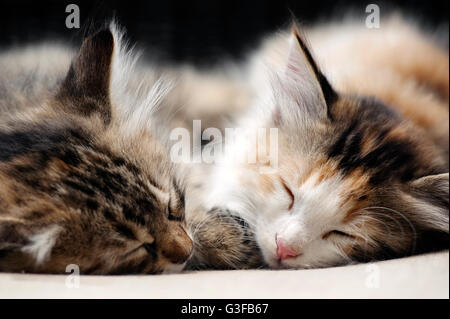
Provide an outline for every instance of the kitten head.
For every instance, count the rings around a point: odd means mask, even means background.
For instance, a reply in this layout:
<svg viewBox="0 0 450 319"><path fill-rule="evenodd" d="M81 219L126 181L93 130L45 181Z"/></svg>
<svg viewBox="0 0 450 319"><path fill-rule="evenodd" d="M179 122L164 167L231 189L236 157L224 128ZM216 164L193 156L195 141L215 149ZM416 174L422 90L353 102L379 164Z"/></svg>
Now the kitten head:
<svg viewBox="0 0 450 319"><path fill-rule="evenodd" d="M58 91L37 107L9 117L0 123L0 252L0 270L57 273L64 273L68 264L77 264L81 273L104 274L135 273L155 273L182 268L192 251L192 241L185 231L184 212L184 188L176 176L162 141L155 139L156 124L148 115L163 90L159 82L142 97L142 82L134 90L129 68L133 64L120 43L120 36L113 28L101 31L87 38L82 45Z"/></svg>
<svg viewBox="0 0 450 319"><path fill-rule="evenodd" d="M264 115L264 127L277 127L279 139L278 154L278 170L275 174L260 175L256 185L259 191L258 201L265 204L253 204L257 211L245 216L254 227L256 240L268 265L272 267L320 267L406 255L432 248L448 247L449 176L447 163L440 157L439 152L426 135L390 108L374 98L341 94L335 91L317 66L298 29L294 28L293 36L284 72L270 81L270 96L261 98L256 106Z"/></svg>

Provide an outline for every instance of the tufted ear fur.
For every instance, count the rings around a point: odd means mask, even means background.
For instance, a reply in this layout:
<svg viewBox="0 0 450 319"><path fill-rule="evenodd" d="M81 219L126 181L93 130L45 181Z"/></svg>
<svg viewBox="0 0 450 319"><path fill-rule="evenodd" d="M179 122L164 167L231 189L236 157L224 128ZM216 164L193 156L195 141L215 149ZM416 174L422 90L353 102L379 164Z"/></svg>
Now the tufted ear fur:
<svg viewBox="0 0 450 319"><path fill-rule="evenodd" d="M114 37L110 30L106 29L99 32L85 39L77 55L73 61L64 81L57 96L66 111L80 115L89 116L94 113L99 114L107 125L111 118L110 87L110 83L112 62L114 46Z"/></svg>
<svg viewBox="0 0 450 319"><path fill-rule="evenodd" d="M291 41L285 67L285 71L280 82L288 97L294 101L294 105L287 103L280 103L278 111L280 118L289 117L303 120L308 119L324 119L331 116L329 109L337 98L337 94L333 89L326 78L322 73L314 60L304 37L301 33L299 27L294 23L292 28Z"/></svg>

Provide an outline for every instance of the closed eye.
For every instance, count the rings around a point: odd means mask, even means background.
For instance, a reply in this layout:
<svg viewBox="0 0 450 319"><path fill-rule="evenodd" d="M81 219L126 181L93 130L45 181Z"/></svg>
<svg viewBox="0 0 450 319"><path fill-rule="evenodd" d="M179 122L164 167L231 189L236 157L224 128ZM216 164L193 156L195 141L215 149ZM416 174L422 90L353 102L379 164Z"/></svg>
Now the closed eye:
<svg viewBox="0 0 450 319"><path fill-rule="evenodd" d="M295 202L295 197L292 191L287 185L283 179L281 179L281 182L284 188L291 199L291 202L289 206L288 210L290 210L292 209Z"/></svg>
<svg viewBox="0 0 450 319"><path fill-rule="evenodd" d="M154 259L157 254L157 250L156 247L155 242L151 243L146 243L142 244L128 252L123 256L124 259L138 252L142 249L145 249L149 255L151 255Z"/></svg>
<svg viewBox="0 0 450 319"><path fill-rule="evenodd" d="M350 234L337 230L333 230L326 233L322 236L322 239L326 240L327 239L332 235L334 235L344 237L351 239L355 239L356 237Z"/></svg>

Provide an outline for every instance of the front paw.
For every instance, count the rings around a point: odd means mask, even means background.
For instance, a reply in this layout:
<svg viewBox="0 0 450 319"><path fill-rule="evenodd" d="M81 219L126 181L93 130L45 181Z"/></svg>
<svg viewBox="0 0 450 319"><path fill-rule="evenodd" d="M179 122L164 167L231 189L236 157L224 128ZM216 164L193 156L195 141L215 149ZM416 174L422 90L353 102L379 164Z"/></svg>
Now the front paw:
<svg viewBox="0 0 450 319"><path fill-rule="evenodd" d="M188 263L188 269L202 269L206 268L223 269L244 269L262 267L262 260L259 249L255 241L252 230L246 221L229 210L220 208L214 208L209 211L199 220L192 224L191 230L194 240L194 256Z"/></svg>

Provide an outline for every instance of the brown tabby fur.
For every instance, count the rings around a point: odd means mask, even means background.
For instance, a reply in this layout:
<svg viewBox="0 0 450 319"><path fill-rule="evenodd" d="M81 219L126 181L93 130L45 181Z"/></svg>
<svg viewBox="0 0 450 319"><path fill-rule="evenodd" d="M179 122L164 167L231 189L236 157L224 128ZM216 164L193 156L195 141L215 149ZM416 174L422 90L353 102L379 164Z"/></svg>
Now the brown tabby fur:
<svg viewBox="0 0 450 319"><path fill-rule="evenodd" d="M185 230L184 213L184 188L175 175L175 168L171 165L165 149L149 131L123 132L110 92L113 53L119 45L110 30L104 30L86 39L74 60L66 77L59 82L59 89L54 93L50 90L37 106L18 108L17 113L5 106L0 123L0 271L17 272L64 273L69 264L77 264L83 274L160 273L175 264L180 268L191 254L192 242ZM3 104L12 101L4 97Z"/></svg>

